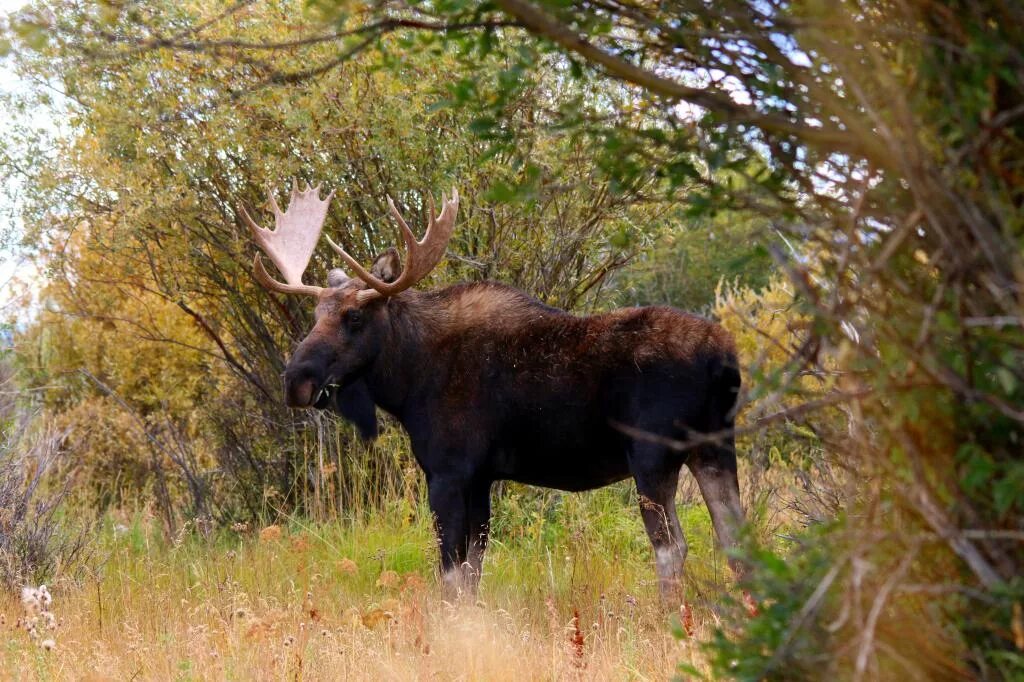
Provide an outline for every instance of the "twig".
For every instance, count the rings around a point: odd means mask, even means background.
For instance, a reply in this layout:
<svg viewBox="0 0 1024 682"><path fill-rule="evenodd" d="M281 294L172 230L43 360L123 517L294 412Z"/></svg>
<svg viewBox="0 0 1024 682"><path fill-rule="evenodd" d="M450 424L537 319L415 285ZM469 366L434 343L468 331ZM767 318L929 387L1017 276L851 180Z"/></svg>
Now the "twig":
<svg viewBox="0 0 1024 682"><path fill-rule="evenodd" d="M663 445L674 451L683 452L708 444L721 444L725 439L758 431L770 424L845 402L860 400L872 394L874 389L864 389L858 392L846 393L837 393L821 399L807 402L792 408L786 409L758 419L750 425L705 433L696 433L689 435L686 440L679 440L627 425L613 419L609 420L610 425L617 430L635 439Z"/></svg>
<svg viewBox="0 0 1024 682"><path fill-rule="evenodd" d="M874 633L881 613L890 595L898 582L903 578L917 554L917 547L915 546L908 551L887 581L883 584L874 600L861 636L861 645L857 655L854 680L858 681L863 677L874 642Z"/></svg>
<svg viewBox="0 0 1024 682"><path fill-rule="evenodd" d="M849 558L844 556L839 558L826 573L798 613L790 622L786 634L778 647L774 651L771 659L767 665L767 669L771 670L782 656L789 644L811 614L817 609L828 590L838 576L840 571Z"/></svg>

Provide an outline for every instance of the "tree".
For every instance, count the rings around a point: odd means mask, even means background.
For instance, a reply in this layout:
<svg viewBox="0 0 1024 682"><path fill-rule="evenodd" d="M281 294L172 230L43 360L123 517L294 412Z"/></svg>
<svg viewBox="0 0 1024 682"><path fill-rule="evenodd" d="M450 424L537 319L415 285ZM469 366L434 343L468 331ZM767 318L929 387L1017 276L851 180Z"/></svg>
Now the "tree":
<svg viewBox="0 0 1024 682"><path fill-rule="evenodd" d="M136 463L133 489L160 489L170 529L186 501L190 515L212 513L222 519L261 513L266 490L277 490L286 507L310 508L310 490L322 490L322 472L303 465L310 416L282 409L279 381L287 351L311 326L311 305L270 294L254 283L251 272L253 245L238 209L242 205L261 220L268 187L281 187L289 177L323 182L337 193L325 230L364 261L396 242L397 232L387 216L385 197L391 194L412 225L425 224L426 193L457 185L465 199L450 259L433 280L494 278L519 285L550 303L572 307L600 306L602 284L658 226L663 208L644 201L640 192L611 193L608 181L595 173L583 144L535 122L549 103L553 86L543 80L510 103L530 152L516 159L500 153L478 164L484 144L467 132L473 117L442 105L452 55L420 56L389 40L390 69L366 55L322 72L314 83L263 85L272 69L300 69L308 53L278 54L264 63L208 51L140 50L101 57L112 41L131 36L140 17L166 31L208 18L172 3L115 11L87 4L57 2L22 17L20 26L55 16L45 40L18 43L15 65L24 75L47 85L24 98L70 111L69 129L43 137L29 127L11 127L4 171L23 174L26 240L37 248L50 276L42 296L46 309L22 337L21 348L50 409L70 421L83 460L102 468L92 480L109 482L110 442L96 437L97 413L116 410L119 429L130 428L135 445L117 453ZM279 23L295 6L285 3L228 14L210 26L214 37L258 44L281 34ZM310 39L315 26L301 21L290 23L289 38L323 55L334 49ZM354 436L343 428L327 456L337 469ZM321 249L306 276L322 282L334 261ZM514 190L516 202L497 203L490 197ZM122 499L105 491L97 497L102 504ZM32 110L14 99L9 111ZM333 433L337 423L313 422ZM482 68L500 69L499 59Z"/></svg>

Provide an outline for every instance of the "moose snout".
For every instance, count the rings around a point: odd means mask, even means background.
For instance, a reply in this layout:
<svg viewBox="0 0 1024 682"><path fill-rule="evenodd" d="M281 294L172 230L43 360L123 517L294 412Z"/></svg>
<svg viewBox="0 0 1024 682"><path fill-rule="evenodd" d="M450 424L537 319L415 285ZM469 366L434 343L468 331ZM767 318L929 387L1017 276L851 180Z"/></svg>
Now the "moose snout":
<svg viewBox="0 0 1024 682"><path fill-rule="evenodd" d="M337 350L314 334L298 345L285 370L285 402L287 406L297 408L313 407L322 408L326 406L328 397L323 390L327 385L333 383L337 376L332 374L337 363Z"/></svg>
<svg viewBox="0 0 1024 682"><path fill-rule="evenodd" d="M311 406L315 403L328 379L324 371L324 366L320 363L293 363L287 367L285 374L285 401L287 406L295 408L302 408Z"/></svg>
<svg viewBox="0 0 1024 682"><path fill-rule="evenodd" d="M287 406L300 408L309 406L313 401L315 393L319 390L316 374L310 366L293 367L289 366L285 374L285 401Z"/></svg>

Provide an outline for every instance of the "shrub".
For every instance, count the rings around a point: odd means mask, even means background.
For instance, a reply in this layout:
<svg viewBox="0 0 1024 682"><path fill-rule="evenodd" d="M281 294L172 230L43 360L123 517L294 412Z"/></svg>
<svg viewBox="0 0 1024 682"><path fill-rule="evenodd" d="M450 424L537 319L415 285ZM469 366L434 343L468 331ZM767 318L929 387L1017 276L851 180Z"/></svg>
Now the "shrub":
<svg viewBox="0 0 1024 682"><path fill-rule="evenodd" d="M19 412L15 402L5 404L0 416L0 534L0 583L13 589L25 584L38 584L76 571L87 548L85 534L64 522L61 505L67 486L57 484L53 475L62 453L61 444L65 435L53 427L33 423L25 413ZM13 383L12 374L0 358L0 389L10 388Z"/></svg>

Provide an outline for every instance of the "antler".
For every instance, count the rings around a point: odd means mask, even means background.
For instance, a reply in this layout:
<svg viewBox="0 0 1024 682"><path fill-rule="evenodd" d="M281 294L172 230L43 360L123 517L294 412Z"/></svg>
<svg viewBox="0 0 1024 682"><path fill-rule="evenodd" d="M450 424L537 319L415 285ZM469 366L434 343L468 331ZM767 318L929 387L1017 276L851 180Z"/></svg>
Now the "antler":
<svg viewBox="0 0 1024 682"><path fill-rule="evenodd" d="M371 289L360 293L363 299L393 296L413 286L425 277L443 258L447 244L451 237L459 204L458 190L453 189L451 199L444 200L441 212L435 219L433 198L428 196L429 208L429 220L427 229L422 240L418 241L398 211L390 197L387 198L390 210L400 227L407 248L405 264L399 277L393 283L386 283L373 276L345 251L327 236L327 241L352 269Z"/></svg>
<svg viewBox="0 0 1024 682"><path fill-rule="evenodd" d="M320 184L300 192L297 182L293 181L290 201L287 211L282 212L271 190L269 199L275 219L275 227L273 231L262 228L252 219L242 205L241 212L249 226L258 245L269 257L288 283L279 282L267 273L259 253L255 254L253 264L255 277L264 286L272 290L288 294L299 294L318 297L324 288L302 283L302 276L308 264L321 232L333 191L323 200L319 199Z"/></svg>

